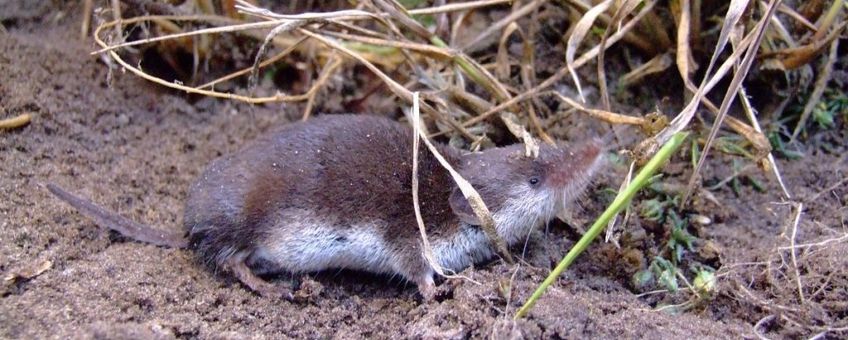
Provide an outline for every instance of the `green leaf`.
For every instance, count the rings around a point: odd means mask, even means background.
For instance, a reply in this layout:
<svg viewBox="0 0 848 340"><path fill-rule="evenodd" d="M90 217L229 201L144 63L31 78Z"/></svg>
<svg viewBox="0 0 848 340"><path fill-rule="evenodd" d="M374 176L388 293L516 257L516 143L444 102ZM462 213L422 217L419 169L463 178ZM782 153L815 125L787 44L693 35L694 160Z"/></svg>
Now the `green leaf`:
<svg viewBox="0 0 848 340"><path fill-rule="evenodd" d="M637 290L642 291L646 290L650 286L654 279L653 271L645 269L647 270L642 270L637 272L633 275L632 280L633 285Z"/></svg>
<svg viewBox="0 0 848 340"><path fill-rule="evenodd" d="M652 199L644 201L640 204L640 216L650 221L659 222L663 219L665 207L663 203L656 199Z"/></svg>

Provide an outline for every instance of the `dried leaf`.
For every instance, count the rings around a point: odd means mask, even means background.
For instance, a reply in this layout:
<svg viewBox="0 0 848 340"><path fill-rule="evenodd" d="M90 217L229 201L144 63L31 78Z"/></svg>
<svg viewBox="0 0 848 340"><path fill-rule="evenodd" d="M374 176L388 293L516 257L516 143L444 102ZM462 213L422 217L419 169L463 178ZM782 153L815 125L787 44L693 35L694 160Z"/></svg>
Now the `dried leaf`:
<svg viewBox="0 0 848 340"><path fill-rule="evenodd" d="M672 65L672 59L667 53L656 56L647 62L643 64L621 77L619 84L624 87L628 87L638 83L645 77L649 75L663 72Z"/></svg>
<svg viewBox="0 0 848 340"><path fill-rule="evenodd" d="M567 41L566 52L566 64L569 74L571 75L579 94L581 101L585 103L585 98L578 78L574 69L574 57L577 49L585 37L590 31L597 17L607 10L613 2L613 0L605 0L592 8L584 14L574 27Z"/></svg>
<svg viewBox="0 0 848 340"><path fill-rule="evenodd" d="M815 21L819 18L825 7L825 0L808 0L800 3L799 7L799 11L801 15L809 21Z"/></svg>
<svg viewBox="0 0 848 340"><path fill-rule="evenodd" d="M496 58L496 74L499 79L509 79L510 75L509 53L507 43L512 33L518 31L522 38L525 37L523 33L515 22L514 22L507 26L502 35L499 43L498 52Z"/></svg>
<svg viewBox="0 0 848 340"><path fill-rule="evenodd" d="M610 111L611 107L607 86L605 71L605 64L604 60L606 48L605 48L608 38L614 26L617 30L621 28L622 21L626 17L635 9L637 5L641 3L641 0L625 0L616 11L608 28L604 31L599 45L600 51L598 55L597 70L599 83L599 87L603 109Z"/></svg>
<svg viewBox="0 0 848 340"><path fill-rule="evenodd" d="M691 9L690 0L679 0L680 8L679 22L677 28L676 62L679 73L687 89L693 93L698 90L691 79L691 75L697 68L693 57L690 43L691 21Z"/></svg>
<svg viewBox="0 0 848 340"><path fill-rule="evenodd" d="M839 18L843 8L844 0L834 0L831 5L824 17L817 19L819 21L819 25L816 32L811 39L811 41L819 41L823 39L832 26ZM841 28L836 30L841 31Z"/></svg>
<svg viewBox="0 0 848 340"><path fill-rule="evenodd" d="M796 48L791 48L778 51L764 55L770 57L778 62L779 68L783 70L792 70L808 64L823 53L828 46L839 37L842 32L848 24L848 22L843 22L837 29L832 32L823 40L814 41L809 44Z"/></svg>
<svg viewBox="0 0 848 340"><path fill-rule="evenodd" d="M527 130L524 126L519 123L517 117L512 112L503 112L500 116L508 129L512 134L522 139L525 147L525 157L538 157L539 151L539 147L538 143Z"/></svg>
<svg viewBox="0 0 848 340"><path fill-rule="evenodd" d="M575 101L556 92L553 93L559 99L568 105L580 111L582 111L594 117L613 124L625 124L630 125L645 126L651 123L650 121L644 118L624 115L608 111L588 108Z"/></svg>

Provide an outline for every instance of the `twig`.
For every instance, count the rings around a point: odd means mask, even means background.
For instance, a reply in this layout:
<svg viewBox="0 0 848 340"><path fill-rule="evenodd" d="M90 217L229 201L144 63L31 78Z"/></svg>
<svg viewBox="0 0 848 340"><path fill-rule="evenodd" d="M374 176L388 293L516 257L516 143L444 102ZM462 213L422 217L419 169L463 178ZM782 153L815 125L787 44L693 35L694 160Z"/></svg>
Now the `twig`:
<svg viewBox="0 0 848 340"><path fill-rule="evenodd" d="M552 92L556 97L570 106L587 113L594 117L605 121L612 124L621 124L642 126L650 123L649 121L641 117L628 116L602 110L588 108L573 100L557 92Z"/></svg>
<svg viewBox="0 0 848 340"><path fill-rule="evenodd" d="M777 310L785 313L788 312L796 313L796 314L801 312L801 309L787 306L779 304L767 299L762 298L756 295L743 285L738 285L736 288L743 293L747 295L746 298L751 302L765 309L770 311Z"/></svg>
<svg viewBox="0 0 848 340"><path fill-rule="evenodd" d="M424 258L435 272L443 277L447 275L435 255L430 244L421 212L419 200L418 162L420 139L426 139L426 133L422 133L419 105L419 93L415 91L412 95L412 117L411 121L413 126L412 177L412 190L413 206L416 220L421 237L422 251ZM438 151L430 149L435 155Z"/></svg>
<svg viewBox="0 0 848 340"><path fill-rule="evenodd" d="M376 19L380 25L385 26L389 31L387 39L392 40L407 40L404 34L396 24L393 21L389 19L399 14L395 11L393 6L389 6L393 11L388 11L389 17L379 17ZM404 49L397 50L401 53L404 58L404 62L408 65L410 69L414 70L419 67L413 62L413 58L409 50ZM380 11L380 9L376 7L384 2L378 0L378 5L373 2L374 1L366 0L363 5L373 9L376 13ZM418 27L419 30L424 31L429 35L429 31L422 27ZM413 21L410 17L408 20Z"/></svg>
<svg viewBox="0 0 848 340"><path fill-rule="evenodd" d="M794 19L807 29L812 32L817 32L818 28L812 23L803 16L793 9L790 8L784 4L781 4L778 9L781 12L785 14Z"/></svg>
<svg viewBox="0 0 848 340"><path fill-rule="evenodd" d="M723 179L714 185L706 188L706 189L711 191L716 190L720 188L729 182L738 177L746 173L755 167L755 165L750 163L745 165L745 166L738 170L734 170L734 172L729 176Z"/></svg>
<svg viewBox="0 0 848 340"><path fill-rule="evenodd" d="M240 24L234 24L226 26L208 28L187 32L177 33L143 39L112 45L102 45L101 49L90 53L94 55L126 47L140 45L155 42L204 34L223 33L235 32L258 29L271 29L293 21L318 21L320 20L331 21L337 16L342 17L347 13L331 12L315 15L311 13L290 16L291 18ZM237 21L228 18L216 16L203 15L201 16L145 16L128 19L120 22L114 21L105 23L98 28L98 32L101 27L121 26L138 22L159 19L165 19L179 21L215 21L232 23ZM353 11L355 12L370 13L362 11Z"/></svg>
<svg viewBox="0 0 848 340"><path fill-rule="evenodd" d="M760 330L764 324L772 321L775 319L775 315L769 315L765 317L764 317L757 322L753 327L753 332L757 337L758 338L762 340L770 340L766 336L760 333Z"/></svg>
<svg viewBox="0 0 848 340"><path fill-rule="evenodd" d="M12 129L17 128L23 126L27 124L31 121L31 115L27 113L28 114L22 114L15 117L6 119L0 120L0 129Z"/></svg>
<svg viewBox="0 0 848 340"><path fill-rule="evenodd" d="M844 242L848 241L848 234L845 234L839 237L827 239L817 242L813 243L799 244L792 246L786 246L778 247L779 250L804 249L807 248L819 247L823 247L829 244L834 243Z"/></svg>
<svg viewBox="0 0 848 340"><path fill-rule="evenodd" d="M649 55L657 53L656 42L651 41L651 37L646 34L642 34L638 32L626 32L623 38L627 43L631 44L640 50ZM584 14L589 11L593 3L592 1L572 0L560 0L575 9L582 14ZM605 14L601 14L598 19L608 26L612 25L611 18ZM651 13L645 13L650 16ZM647 21L645 24L648 25Z"/></svg>
<svg viewBox="0 0 848 340"><path fill-rule="evenodd" d="M93 9L93 4L94 0L83 0L82 19L80 30L80 36L83 40L87 37L90 29L91 18Z"/></svg>
<svg viewBox="0 0 848 340"><path fill-rule="evenodd" d="M469 10L478 8L510 3L513 0L482 0L480 1L471 1L453 4L409 10L409 15L421 15L436 14ZM372 19L374 15L368 14L370 15L349 15L340 19L345 20L353 20ZM285 18L287 15L273 13L269 16L279 18ZM377 16L384 17L391 16L387 13L378 13ZM243 4L245 2L238 1Z"/></svg>
<svg viewBox="0 0 848 340"><path fill-rule="evenodd" d="M260 69L272 64L280 60L292 52L303 42L310 37L302 37L294 43L279 53L270 58L269 58L257 65ZM251 66L211 81L197 87L199 89L211 87L219 83L230 80L235 78L252 72L255 67Z"/></svg>
<svg viewBox="0 0 848 340"><path fill-rule="evenodd" d="M459 48L459 49L468 53L472 47L481 41L510 24L534 11L543 4L547 2L546 0L534 0L527 4L517 10L513 11L507 16L496 22L491 25L467 43Z"/></svg>
<svg viewBox="0 0 848 340"><path fill-rule="evenodd" d="M512 274L509 281L509 290L506 295L505 307L503 313L502 313L505 319L507 318L507 314L509 313L512 301L513 296L513 292L515 285L515 280L517 275L521 268L521 262L523 262L523 258L522 261L516 264Z"/></svg>
<svg viewBox="0 0 848 340"><path fill-rule="evenodd" d="M120 4L120 0L111 0L111 4L113 15L114 22L117 22L117 25L115 25L115 41L119 42L123 41L123 31L122 33L123 25L121 24L122 20L121 9Z"/></svg>
<svg viewBox="0 0 848 340"><path fill-rule="evenodd" d="M823 193L831 191L842 185L843 185L848 182L848 177L846 177L841 180L825 189L817 193L817 194L810 198L805 201L808 203L812 203L818 199Z"/></svg>
<svg viewBox="0 0 848 340"><path fill-rule="evenodd" d="M697 89L691 79L691 75L694 71L691 66L694 66L690 44L691 22L691 4L689 0L683 0L679 2L680 9L679 22L677 26L676 49L676 62L679 73L684 82L685 88L692 93L696 93Z"/></svg>
<svg viewBox="0 0 848 340"><path fill-rule="evenodd" d="M336 32L321 32L327 35L342 39L364 43L374 45L399 48L424 54L429 56L436 57L443 59L450 59L456 56L454 52L448 49L424 44L420 44L412 42L397 41L367 37L344 33Z"/></svg>
<svg viewBox="0 0 848 340"><path fill-rule="evenodd" d="M495 66L496 64L495 75L501 79L509 79L511 75L511 69L509 61L509 55L508 44L510 36L516 31L526 47L527 41L525 38L524 33L518 25L513 22L508 25L503 31L498 43L497 51L495 59Z"/></svg>
<svg viewBox="0 0 848 340"><path fill-rule="evenodd" d="M461 52L455 52L452 61L470 78L476 83L484 88L501 102L511 98L510 94L500 82L490 73L477 62ZM437 36L432 33L411 17L408 11L395 1L383 0L375 0L375 3L383 10L389 13L391 17L397 20L407 28L423 39L438 47L449 48L449 46Z"/></svg>
<svg viewBox="0 0 848 340"><path fill-rule="evenodd" d="M337 57L333 57L330 62L327 63L322 70L317 80L307 93L308 99L302 115L302 119L303 121L307 120L312 110L318 91L326 84L330 77L342 63L342 58Z"/></svg>
<svg viewBox="0 0 848 340"><path fill-rule="evenodd" d="M303 26L309 23L309 20L294 20L282 23L271 30L266 36L259 48L254 58L254 62L252 66L248 82L248 86L249 90L256 86L258 82L258 76L260 61L263 57L268 46L276 35L285 32L289 32L295 29Z"/></svg>
<svg viewBox="0 0 848 340"><path fill-rule="evenodd" d="M512 134L522 140L525 148L525 157L537 158L539 154L539 147L538 143L526 129L517 121L517 117L512 112L503 112L501 115L501 120Z"/></svg>
<svg viewBox="0 0 848 340"><path fill-rule="evenodd" d="M620 77L619 85L623 87L629 87L641 81L646 76L662 72L669 68L672 64L672 60L668 53L655 55L657 56L633 69Z"/></svg>
<svg viewBox="0 0 848 340"><path fill-rule="evenodd" d="M748 119L751 123L755 132L762 136L763 136L762 130L759 123L751 103L744 88L741 86L738 92L738 96ZM769 150L766 160L778 182L779 185L786 199L791 199L792 197L783 180L782 176L772 152ZM747 136L746 136L746 139L753 139Z"/></svg>
<svg viewBox="0 0 848 340"><path fill-rule="evenodd" d="M390 35L385 33L365 28L343 21L333 21L331 25L337 26L345 30L362 33L362 35L384 39L390 39L391 37Z"/></svg>
<svg viewBox="0 0 848 340"><path fill-rule="evenodd" d="M843 0L834 0L831 4L828 10L818 23L817 31L810 40L813 41L820 41L827 35L829 30L833 23L837 22L838 18L843 10L844 2Z"/></svg>
<svg viewBox="0 0 848 340"><path fill-rule="evenodd" d="M631 161L629 167L628 171L619 187L619 192L625 190L627 186L631 183L634 172L636 168L636 161ZM615 226L619 217L620 213L614 216L607 225L604 242L610 242L615 231ZM630 207L628 206L625 210L625 215L623 223L621 225L625 228L629 215L629 211Z"/></svg>
<svg viewBox="0 0 848 340"><path fill-rule="evenodd" d="M795 240L796 242L797 231L803 209L803 203L796 203L796 215L793 223L791 236L790 241L791 250L790 251L791 257L793 264L800 303L805 305L806 301L803 292L803 287L801 281L800 272L798 266L796 255Z"/></svg>

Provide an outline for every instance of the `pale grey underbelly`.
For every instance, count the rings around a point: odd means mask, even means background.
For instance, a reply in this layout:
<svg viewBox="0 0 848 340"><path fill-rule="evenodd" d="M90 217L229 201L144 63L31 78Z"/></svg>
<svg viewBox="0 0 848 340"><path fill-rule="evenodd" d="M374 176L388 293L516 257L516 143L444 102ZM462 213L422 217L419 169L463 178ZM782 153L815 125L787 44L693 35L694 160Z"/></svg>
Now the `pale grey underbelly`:
<svg viewBox="0 0 848 340"><path fill-rule="evenodd" d="M274 265L280 270L295 273L315 272L330 269L345 269L360 270L369 272L394 274L398 272L402 250L389 244L382 236L386 227L379 222L340 226L335 220L319 216L311 211L290 209L279 213L275 226L269 230L258 247L251 256L255 260ZM434 254L441 266L446 269L457 272L473 264L485 261L492 258L494 254L485 235L479 228L466 225L450 239L431 240Z"/></svg>

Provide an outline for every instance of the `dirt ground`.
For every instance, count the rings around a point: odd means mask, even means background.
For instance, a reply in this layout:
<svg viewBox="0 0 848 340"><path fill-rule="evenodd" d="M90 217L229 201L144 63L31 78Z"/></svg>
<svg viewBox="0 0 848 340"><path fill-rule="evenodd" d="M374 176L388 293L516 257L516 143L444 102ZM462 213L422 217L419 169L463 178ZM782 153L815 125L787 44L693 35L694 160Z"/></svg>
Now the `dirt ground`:
<svg viewBox="0 0 848 340"><path fill-rule="evenodd" d="M700 240L709 240L720 255L719 284L713 298L685 311L660 310L659 305L684 301L634 293L620 263L621 252L611 245L595 243L552 288L525 320L513 321L511 316L578 236L578 232L562 223L552 223L549 234L537 236L520 268L498 262L464 272L481 284L453 280L442 283L437 301L422 303L413 286L397 280L353 272L320 273L300 279L308 301L295 303L259 298L229 277L208 271L188 252L130 242L103 230L50 195L43 185L52 181L135 220L164 228L181 228L182 202L189 184L212 158L234 151L261 132L299 116L301 105L250 106L227 101L194 98L164 90L129 74L116 71L108 82L108 68L92 52L93 42L79 39L78 3L39 2L2 15L6 33L0 32L0 119L30 112L34 120L25 127L0 133L0 272L5 277L51 262L48 270L30 280L5 281L0 296L0 338L401 338L477 338L489 336L539 338L723 338L755 337L755 330L771 337L811 336L834 326L826 321L847 319L844 252L845 238L797 261L816 261L802 270L829 273L821 291L807 291L807 299L826 308L807 313L804 305L793 304L796 287L792 270L772 270L788 252L777 253L776 247L789 245L794 210L781 202L777 182L761 173L754 176L765 185L764 193L744 185L739 195L725 187L710 192L716 202L700 198L695 210L713 221L698 230ZM845 235L847 186L832 187L848 173L844 130L818 137L836 148L827 153L811 141L800 160L778 160L788 187L806 206L795 236L796 244L815 243ZM723 178L732 174L728 157L718 156L703 170L707 179ZM589 196L576 219L588 221L604 208ZM688 174L684 159L670 166L672 183L685 184ZM612 167L592 190L615 184L621 170ZM799 315L819 324L820 330L791 328ZM498 288L509 284L512 275L513 299L505 299ZM844 330L826 333L833 337L848 335Z"/></svg>

